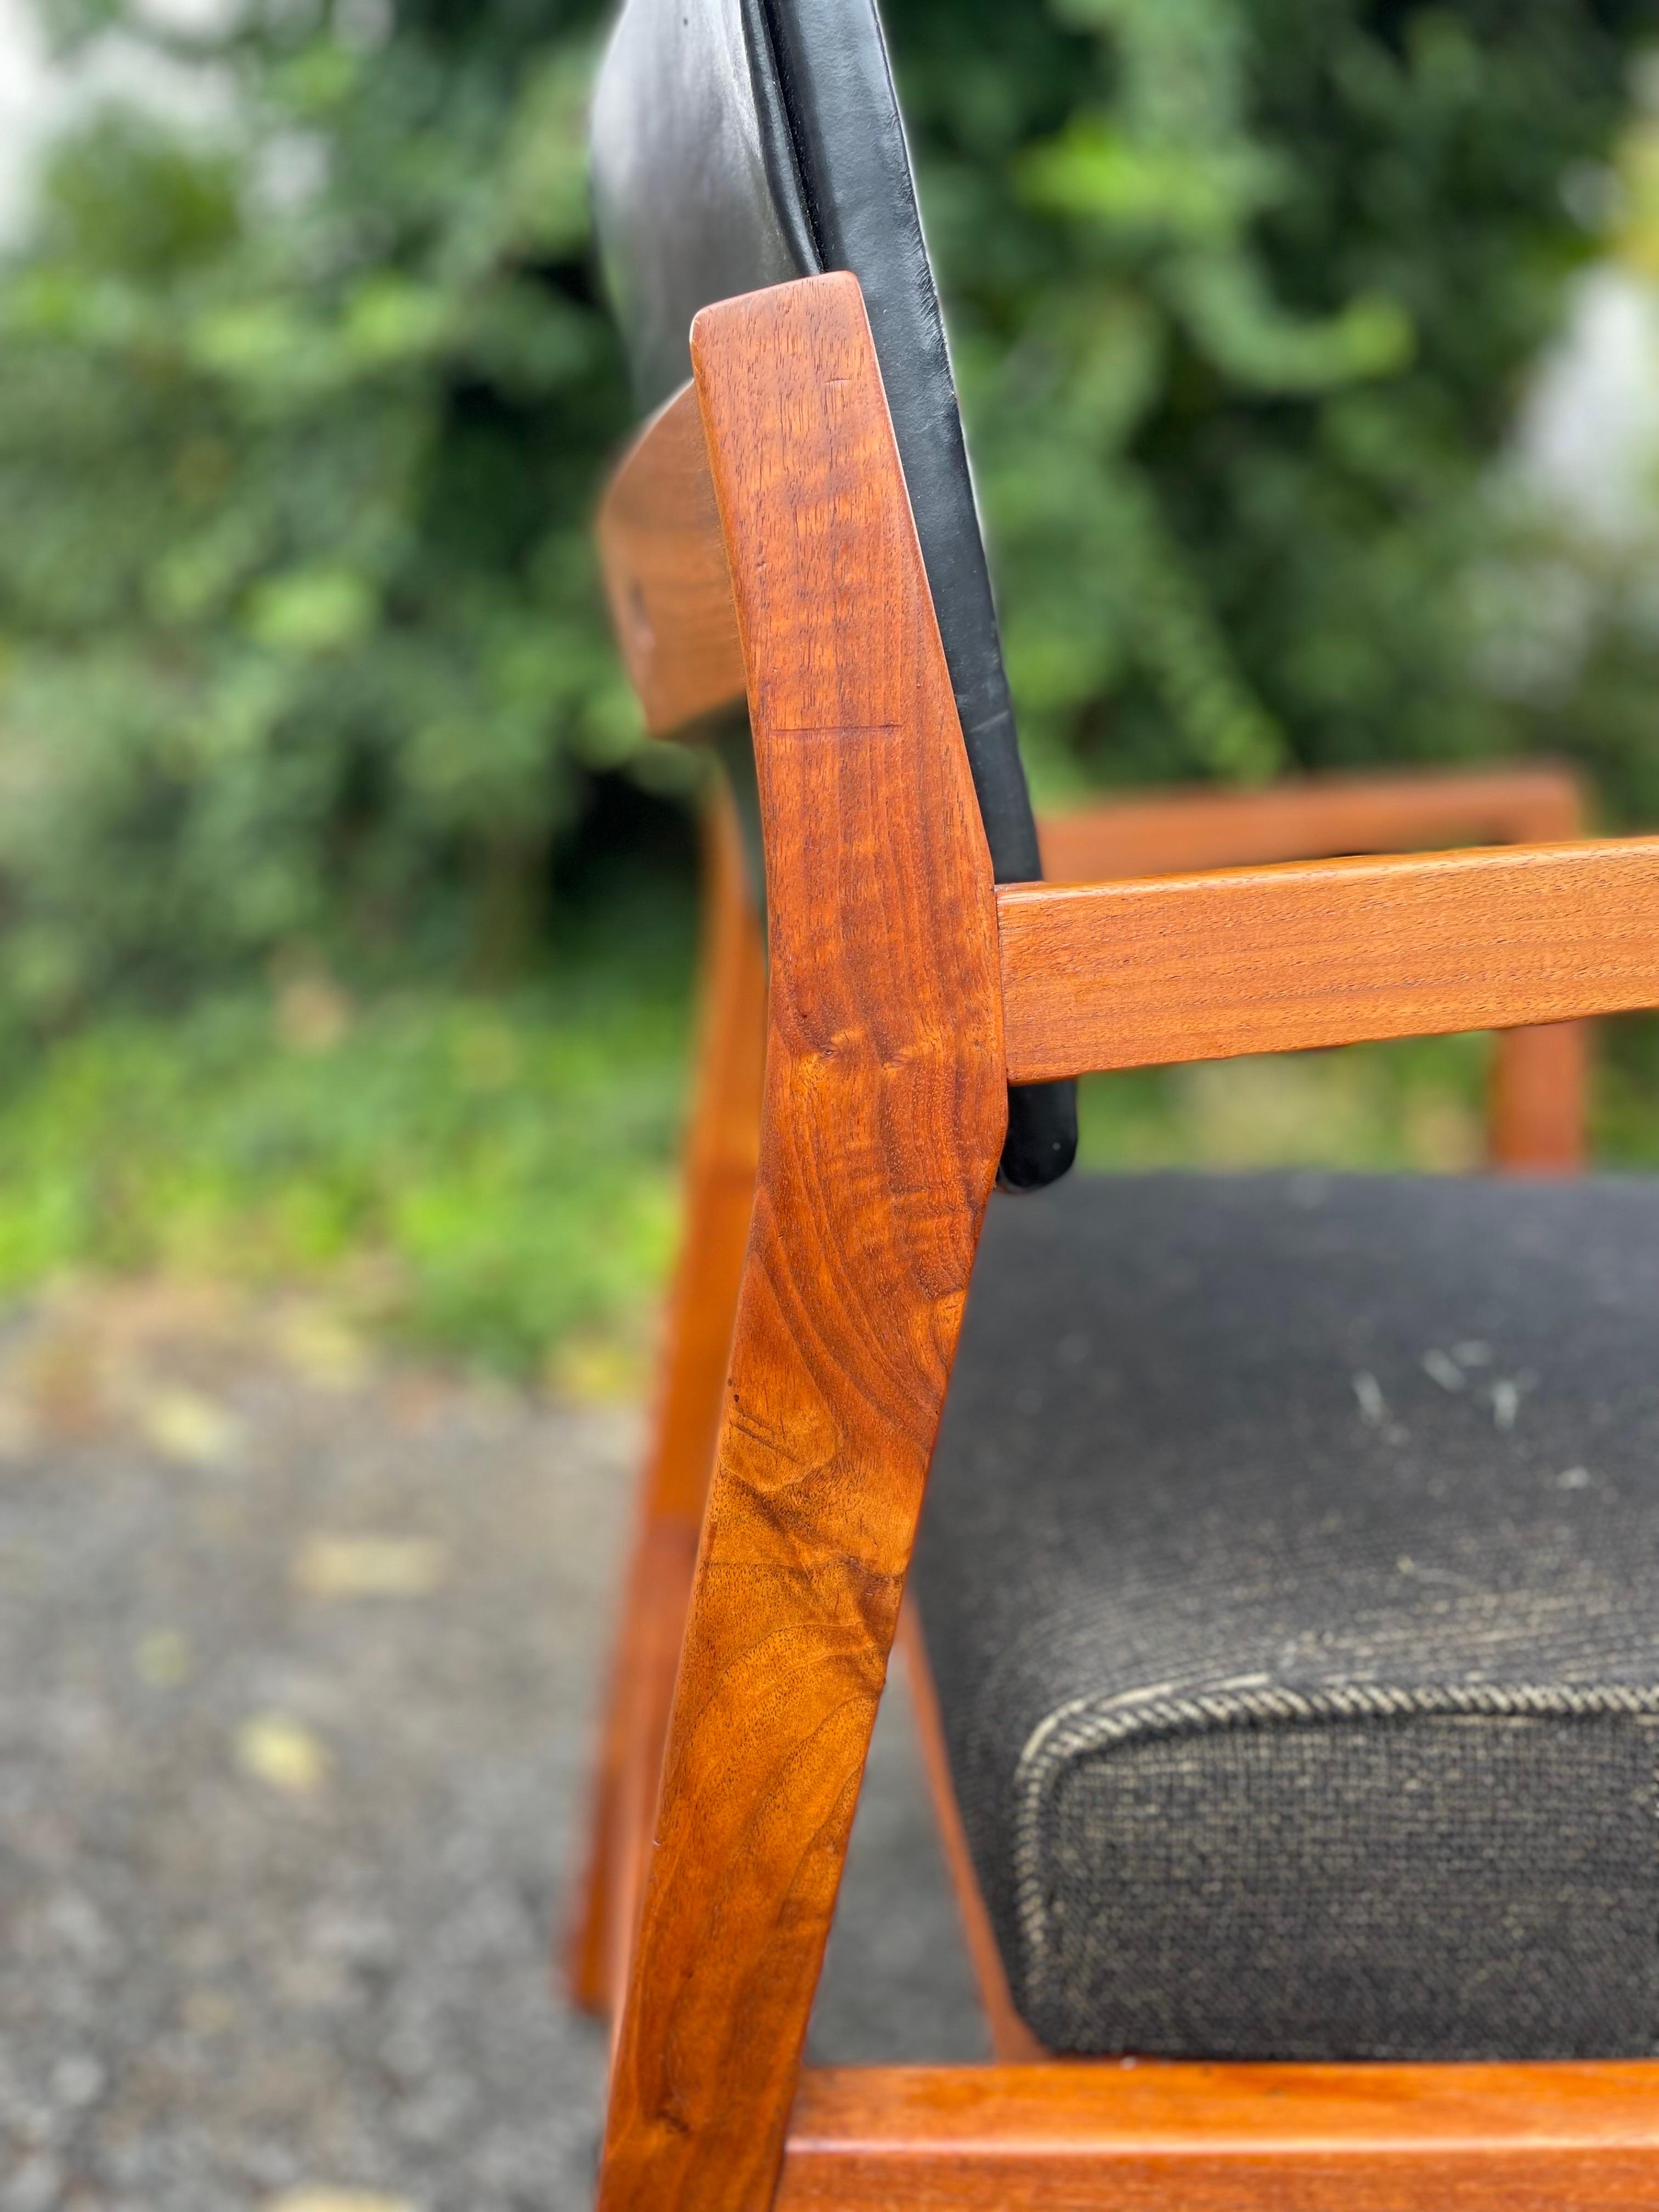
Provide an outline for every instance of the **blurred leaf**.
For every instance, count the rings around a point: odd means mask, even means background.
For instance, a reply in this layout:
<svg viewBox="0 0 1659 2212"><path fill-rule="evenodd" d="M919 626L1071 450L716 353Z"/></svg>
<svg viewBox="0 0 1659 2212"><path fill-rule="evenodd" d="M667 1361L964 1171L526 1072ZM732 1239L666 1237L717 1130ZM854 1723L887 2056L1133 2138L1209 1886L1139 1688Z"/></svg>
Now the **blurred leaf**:
<svg viewBox="0 0 1659 2212"><path fill-rule="evenodd" d="M180 1632L168 1628L149 1632L140 1641L135 1658L140 1677L153 1688L175 1688L189 1679L195 1660L189 1641Z"/></svg>
<svg viewBox="0 0 1659 2212"><path fill-rule="evenodd" d="M376 2192L320 2186L311 2186L286 2191L265 2200L262 2212L418 2212L410 2199Z"/></svg>
<svg viewBox="0 0 1659 2212"><path fill-rule="evenodd" d="M91 128L71 139L49 166L46 180L44 237L50 249L66 263L153 282L219 259L235 245L240 231L237 166L229 155L197 150L166 135L159 124L112 107Z"/></svg>
<svg viewBox="0 0 1659 2212"><path fill-rule="evenodd" d="M240 1426L225 1408L198 1393L175 1386L149 1391L139 1408L140 1425L149 1442L164 1456L185 1464L206 1467L223 1465L234 1456L241 1440Z"/></svg>
<svg viewBox="0 0 1659 2212"><path fill-rule="evenodd" d="M328 1778L329 1761L326 1751L313 1733L296 1721L277 1713L252 1717L238 1729L235 1744L236 1762L243 1772L283 1793L300 1796L315 1796Z"/></svg>
<svg viewBox="0 0 1659 2212"><path fill-rule="evenodd" d="M439 289L416 284L393 272L382 272L355 287L349 297L345 320L345 339L354 356L366 366L379 367L434 353L441 347L451 305Z"/></svg>
<svg viewBox="0 0 1659 2212"><path fill-rule="evenodd" d="M374 595L362 577L344 569L318 567L274 577L260 586L251 599L246 619L249 635L276 651L306 655L320 654L350 643L365 635L374 618Z"/></svg>
<svg viewBox="0 0 1659 2212"><path fill-rule="evenodd" d="M292 1572L295 1583L306 1595L322 1599L362 1597L416 1598L430 1595L446 1578L448 1563L445 1547L432 1539L386 1536L319 1536L309 1539L296 1558Z"/></svg>

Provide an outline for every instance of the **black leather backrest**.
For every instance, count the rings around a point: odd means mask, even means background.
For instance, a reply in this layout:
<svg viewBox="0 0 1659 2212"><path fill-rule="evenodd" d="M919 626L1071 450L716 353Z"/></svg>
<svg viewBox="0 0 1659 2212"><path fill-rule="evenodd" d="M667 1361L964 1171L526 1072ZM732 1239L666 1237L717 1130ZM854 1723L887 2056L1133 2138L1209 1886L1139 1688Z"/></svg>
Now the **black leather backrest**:
<svg viewBox="0 0 1659 2212"><path fill-rule="evenodd" d="M690 322L705 304L828 269L851 270L864 294L997 880L1031 880L1041 874L1035 827L1019 753L940 309L921 226L904 138L874 0L626 0L598 81L592 111L592 180L601 253L643 408L655 406L688 378ZM1062 1083L1014 1090L1002 1179L1018 1188L1049 1182L1069 1167L1076 1146L1074 1087Z"/></svg>

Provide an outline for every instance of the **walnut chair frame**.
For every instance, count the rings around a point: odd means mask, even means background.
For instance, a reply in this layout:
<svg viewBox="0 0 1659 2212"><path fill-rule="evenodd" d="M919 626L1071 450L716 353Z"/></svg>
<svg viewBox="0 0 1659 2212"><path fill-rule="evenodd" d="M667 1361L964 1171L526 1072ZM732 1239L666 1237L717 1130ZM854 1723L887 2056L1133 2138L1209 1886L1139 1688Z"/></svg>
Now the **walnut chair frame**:
<svg viewBox="0 0 1659 2212"><path fill-rule="evenodd" d="M804 2042L986 1203L997 1170L1010 1080L1478 1028L1503 1031L1492 1150L1509 1166L1570 1167L1579 1150L1582 1032L1583 1017L1659 1004L1659 838L1580 842L1571 782L1552 771L1306 787L1289 794L1147 802L1057 824L1044 841L1055 883L995 886L859 285L841 274L802 279L705 309L693 327L694 381L655 416L618 471L601 517L602 555L625 659L651 726L665 733L747 696L767 859L765 955L728 805L714 810L704 1045L690 1153L690 1215L605 1741L591 1870L572 1958L577 1994L614 2019L601 2212L872 2212L895 2206L1097 2208L1626 2207L1659 2201L1659 2063L1251 2064L1045 2059L1012 2014L963 1850L951 1852L1000 2052L986 2067L802 2069ZM1480 849L1318 860L1296 856L1458 836L1522 841ZM951 1844L951 1788L935 1738L929 1765Z"/></svg>

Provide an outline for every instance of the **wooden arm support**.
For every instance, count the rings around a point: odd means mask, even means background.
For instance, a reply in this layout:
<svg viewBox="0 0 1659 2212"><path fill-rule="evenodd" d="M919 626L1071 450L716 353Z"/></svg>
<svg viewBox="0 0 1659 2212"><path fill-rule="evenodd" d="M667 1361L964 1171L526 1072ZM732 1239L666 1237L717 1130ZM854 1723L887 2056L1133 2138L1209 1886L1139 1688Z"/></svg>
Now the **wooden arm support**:
<svg viewBox="0 0 1659 2212"><path fill-rule="evenodd" d="M1079 886L1003 886L997 890L1007 1073L1012 1082L1037 1081L1087 1072L1348 1044L1370 1040L1546 1024L1659 1005L1659 837L1277 866Z"/></svg>
<svg viewBox="0 0 1659 2212"><path fill-rule="evenodd" d="M1079 884L1266 864L1490 844L1522 844L1576 839L1583 835L1583 793L1577 773L1563 763L1532 762L1462 769L1398 769L1284 781L1247 792L1204 787L1121 796L1038 823L1046 877L1051 883ZM1583 1165L1585 1152L1589 1029L1583 1022L1513 1028L1500 1033L1492 1063L1487 1121L1489 1161L1495 1167L1521 1172L1569 1173Z"/></svg>
<svg viewBox="0 0 1659 2212"><path fill-rule="evenodd" d="M1067 884L1364 854L1394 854L1418 848L1560 841L1583 834L1583 799L1576 773L1565 764L1545 762L1464 769L1395 769L1288 781L1248 791L1203 787L1118 797L1039 822L1045 878Z"/></svg>

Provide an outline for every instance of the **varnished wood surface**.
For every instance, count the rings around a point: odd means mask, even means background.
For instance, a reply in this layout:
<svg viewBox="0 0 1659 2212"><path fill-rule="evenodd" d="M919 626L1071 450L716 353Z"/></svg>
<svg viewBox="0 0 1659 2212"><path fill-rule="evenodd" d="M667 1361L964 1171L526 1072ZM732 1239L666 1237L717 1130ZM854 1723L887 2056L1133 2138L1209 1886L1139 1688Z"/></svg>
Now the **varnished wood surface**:
<svg viewBox="0 0 1659 2212"><path fill-rule="evenodd" d="M901 1617L900 1639L929 1796L995 2058L1004 2063L1033 2063L1048 2056L1016 2010L996 1938L977 1879L955 1790L939 1701L921 1622L914 1601L909 1601Z"/></svg>
<svg viewBox="0 0 1659 2212"><path fill-rule="evenodd" d="M1120 797L1039 821L1045 877L1051 882L1073 884L1355 854L1397 853L1417 848L1562 841L1579 836L1583 828L1582 789L1571 769L1547 762L1475 770L1409 770L1288 781L1248 792L1204 787Z"/></svg>
<svg viewBox="0 0 1659 2212"><path fill-rule="evenodd" d="M587 1870L570 1948L568 1972L575 2000L589 2010L613 2009L621 1995L694 1559L721 1407L758 1157L765 1014L765 953L731 797L717 787L706 812L700 1040L684 1158L684 1230L667 1313L652 1437L641 1480L634 1539L607 1699L593 1802Z"/></svg>
<svg viewBox="0 0 1659 2212"><path fill-rule="evenodd" d="M616 634L649 730L662 736L744 696L744 673L730 581L696 392L689 384L647 423L611 477L598 521L599 550Z"/></svg>
<svg viewBox="0 0 1659 2212"><path fill-rule="evenodd" d="M1659 2203L1659 2065L1653 2062L1512 2066L1279 2066L1102 2062L1027 2067L812 2070L803 2077L776 2208L782 2212L1632 2212Z"/></svg>
<svg viewBox="0 0 1659 2212"><path fill-rule="evenodd" d="M1152 1039L1160 992L1187 1058L1215 1030L1279 1025L1224 1049L1259 1050L1631 1004L1652 983L1653 849L1650 845L1286 869L995 896L862 307L851 278L830 276L728 304L699 319L696 348L703 433L676 402L635 457L630 497L607 508L608 569L634 672L659 729L724 703L748 675L768 842L773 950L763 1144L713 1479L690 1589L654 1824L645 1823L687 1555L702 1477L664 1477L635 1560L645 1622L612 1814L620 1871L601 1913L612 1972L627 1958L599 2200L606 2212L765 2212L775 2202L787 2208L1161 2208L1604 2207L1656 2203L1653 2069L1041 2066L810 2076L795 2102L800 2053L1002 1121L1002 1073L1058 1031L1091 1053L1107 1018ZM711 483L729 552L744 659L733 678L725 568L708 560ZM1003 999L1028 1032L1006 1055L998 1023ZM1042 951L1059 954L1044 1000L1036 977ZM633 1869L649 1836L638 1922ZM696 1408L673 1416L675 1436L695 1437Z"/></svg>
<svg viewBox="0 0 1659 2212"><path fill-rule="evenodd" d="M1493 1165L1522 1172L1573 1173L1583 1168L1587 1155L1592 1028L1586 1021L1570 1021L1540 1026L1516 1026L1499 1033L1492 1063L1488 1110L1488 1154Z"/></svg>
<svg viewBox="0 0 1659 2212"><path fill-rule="evenodd" d="M1659 838L1279 866L1079 887L1003 886L997 891L1009 1079L1027 1082L1085 1072L1555 1021L1659 1004Z"/></svg>
<svg viewBox="0 0 1659 2212"><path fill-rule="evenodd" d="M769 860L769 1018L760 1170L722 1423L675 1695L653 1849L614 2068L599 2201L605 2212L763 2212L770 2205L804 2039L1006 1110L990 867L862 303L853 278L830 275L705 310L692 346L743 637Z"/></svg>
<svg viewBox="0 0 1659 2212"><path fill-rule="evenodd" d="M597 2016L612 2014L631 1939L630 1902L638 1885L641 1771L647 1759L645 1686L659 1662L665 1610L672 1611L677 1584L680 1623L696 1542L675 1541L680 1531L653 1521L641 1498L630 1545L616 1642L608 1674L599 1749L589 1798L587 1854L565 1948L564 1974L570 1998L580 2008Z"/></svg>
<svg viewBox="0 0 1659 2212"><path fill-rule="evenodd" d="M1038 823L1046 874L1050 881L1078 883L1438 846L1556 842L1580 836L1584 828L1583 792L1576 773L1565 764L1541 762L1465 770L1413 769L1289 781L1252 791L1178 790L1121 797ZM1487 1121L1488 1158L1494 1167L1521 1172L1570 1173L1583 1168L1587 1149L1589 1030L1583 1024L1512 1028L1499 1034L1494 1051Z"/></svg>

